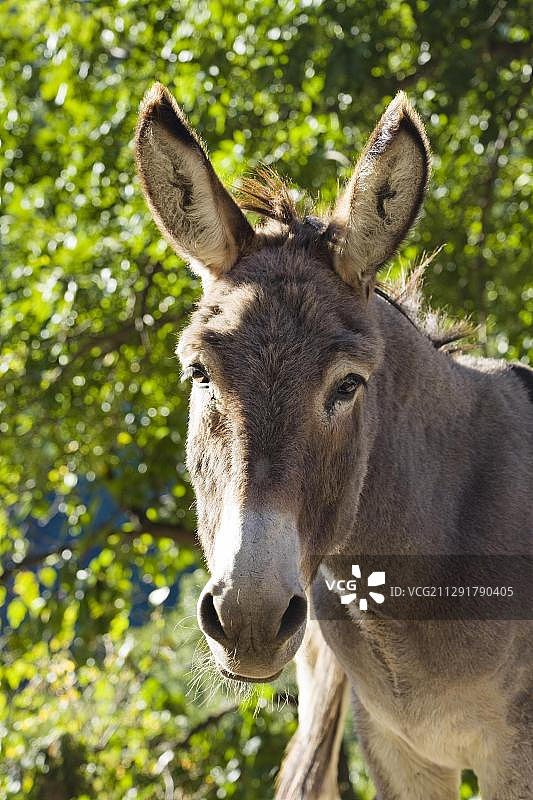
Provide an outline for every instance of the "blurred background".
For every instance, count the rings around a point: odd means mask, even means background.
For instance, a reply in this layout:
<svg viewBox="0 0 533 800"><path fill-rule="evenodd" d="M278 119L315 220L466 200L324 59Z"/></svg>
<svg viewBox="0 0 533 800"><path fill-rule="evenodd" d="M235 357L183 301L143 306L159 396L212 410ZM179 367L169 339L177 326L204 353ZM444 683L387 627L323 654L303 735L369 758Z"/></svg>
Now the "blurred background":
<svg viewBox="0 0 533 800"><path fill-rule="evenodd" d="M434 152L432 182L424 214L397 264L444 245L427 275L426 295L456 316L470 315L478 326L476 348L479 353L533 362L533 271L530 265L531 217L531 96L530 3L525 0L173 0L60 1L53 0L4 1L0 6L0 165L3 177L0 216L0 797L34 800L179 800L268 800L285 743L295 728L295 687L289 673L278 686L259 688L245 703L212 680L195 620L195 601L205 576L194 536L194 504L183 463L188 394L173 353L177 337L199 292L199 286L160 237L144 205L134 173L132 141L139 101L155 79L167 84L207 142L215 166L229 186L261 162L272 166L319 202L330 203L383 108L399 88L406 89L426 123ZM343 799L370 800L374 794L355 744L346 744L342 757ZM475 779L465 774L462 797L475 795Z"/></svg>

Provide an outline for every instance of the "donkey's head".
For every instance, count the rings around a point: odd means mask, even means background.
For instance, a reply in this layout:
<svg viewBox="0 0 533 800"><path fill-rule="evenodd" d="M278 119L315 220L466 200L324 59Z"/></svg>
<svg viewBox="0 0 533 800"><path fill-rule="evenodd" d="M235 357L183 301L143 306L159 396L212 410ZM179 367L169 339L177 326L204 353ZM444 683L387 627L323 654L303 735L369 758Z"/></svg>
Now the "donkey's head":
<svg viewBox="0 0 533 800"><path fill-rule="evenodd" d="M351 179L327 223L310 216L299 220L281 181L264 173L259 181L247 183L245 207L270 219L255 231L217 177L201 143L170 94L157 84L143 102L137 134L137 161L143 189L158 226L177 252L202 276L204 295L177 347L185 375L192 379L187 459L197 498L199 535L212 576L201 595L198 608L199 621L220 669L231 677L263 681L278 673L294 654L302 640L307 614L306 592L323 553L334 551L353 526L377 418L376 388L372 378L381 361L383 345L374 307L373 284L377 270L394 252L416 217L427 184L429 152L422 124L402 93L386 109L356 167Z"/></svg>

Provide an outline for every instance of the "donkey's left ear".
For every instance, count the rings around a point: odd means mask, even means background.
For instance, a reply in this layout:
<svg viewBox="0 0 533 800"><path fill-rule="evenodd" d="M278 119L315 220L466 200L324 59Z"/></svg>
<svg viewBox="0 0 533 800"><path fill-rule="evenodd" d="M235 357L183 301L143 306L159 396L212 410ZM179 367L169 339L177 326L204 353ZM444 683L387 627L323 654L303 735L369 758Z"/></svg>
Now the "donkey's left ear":
<svg viewBox="0 0 533 800"><path fill-rule="evenodd" d="M146 96L141 106L135 141L136 161L143 191L157 225L178 254L190 262L192 267L204 277L206 273L217 276L231 269L248 241L253 237L253 230L241 211L217 177L200 139L189 125L185 116L167 89L160 84L155 84Z"/></svg>
<svg viewBox="0 0 533 800"><path fill-rule="evenodd" d="M377 125L356 165L352 176L334 211L330 224L336 240L335 267L341 278L350 285L368 290L380 266L392 256L412 225L420 209L428 181L430 165L429 144L421 121L404 94L400 92L390 104Z"/></svg>

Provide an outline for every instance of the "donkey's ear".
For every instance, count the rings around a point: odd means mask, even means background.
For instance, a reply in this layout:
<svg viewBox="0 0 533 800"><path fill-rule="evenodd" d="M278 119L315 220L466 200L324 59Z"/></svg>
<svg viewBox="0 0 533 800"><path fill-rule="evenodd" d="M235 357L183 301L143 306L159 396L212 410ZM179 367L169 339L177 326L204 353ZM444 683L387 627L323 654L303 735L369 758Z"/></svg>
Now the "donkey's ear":
<svg viewBox="0 0 533 800"><path fill-rule="evenodd" d="M232 268L246 243L253 235L253 230L237 205L218 179L199 138L189 125L185 116L167 89L160 84L155 84L143 100L136 133L136 160L142 188L156 223L177 253L188 261L200 274L205 275L205 271L218 276Z"/></svg>
<svg viewBox="0 0 533 800"><path fill-rule="evenodd" d="M379 267L394 253L413 223L421 206L429 175L430 154L428 141L421 121L401 91L390 104L377 125L355 167L354 172L335 209L330 223L337 242L335 257L336 270L342 279L352 286L368 290Z"/></svg>

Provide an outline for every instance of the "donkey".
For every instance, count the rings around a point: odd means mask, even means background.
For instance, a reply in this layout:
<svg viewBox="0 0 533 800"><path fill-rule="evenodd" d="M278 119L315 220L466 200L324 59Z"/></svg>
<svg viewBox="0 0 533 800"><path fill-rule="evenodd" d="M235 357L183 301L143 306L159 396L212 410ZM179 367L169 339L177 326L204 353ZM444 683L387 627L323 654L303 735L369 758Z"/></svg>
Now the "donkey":
<svg viewBox="0 0 533 800"><path fill-rule="evenodd" d="M278 779L278 800L337 798L336 766L349 690L359 740L380 800L447 800L457 798L462 768L476 770L484 800L530 800L533 796L533 635L526 613L523 619L396 619L384 605L364 611L327 587L347 577L342 565L359 553L438 556L458 553L531 556L533 521L533 372L524 367L441 352L408 315L407 310L377 291L376 272L395 252L419 213L430 173L429 144L421 121L402 92L386 108L329 218L300 217L282 180L266 173L246 184L240 208L218 180L201 141L168 91L158 83L143 99L136 136L136 159L142 188L156 223L175 250L202 279L203 295L177 346L185 375L192 379L187 461L197 500L199 536L211 574L198 602L198 620L220 673L238 681L271 681L296 654L300 688L299 726ZM263 221L254 229L242 210L260 213Z"/></svg>

